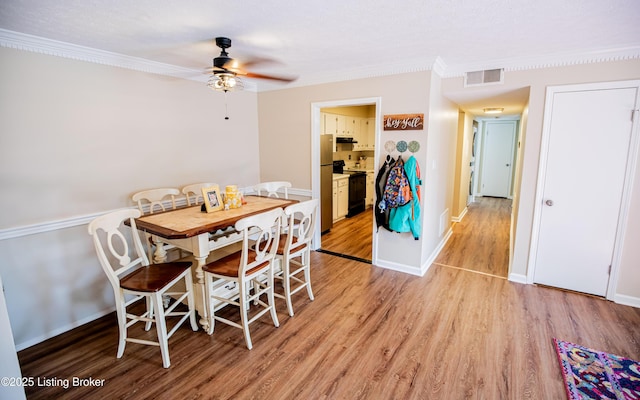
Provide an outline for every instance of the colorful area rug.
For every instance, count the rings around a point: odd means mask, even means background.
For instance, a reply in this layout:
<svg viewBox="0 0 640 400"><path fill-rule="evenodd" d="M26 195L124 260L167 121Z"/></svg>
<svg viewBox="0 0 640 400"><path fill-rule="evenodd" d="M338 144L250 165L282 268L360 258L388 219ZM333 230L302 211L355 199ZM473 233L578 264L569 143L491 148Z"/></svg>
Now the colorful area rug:
<svg viewBox="0 0 640 400"><path fill-rule="evenodd" d="M640 362L563 341L553 338L561 367L568 399L617 399L621 400L630 399L640 399Z"/></svg>

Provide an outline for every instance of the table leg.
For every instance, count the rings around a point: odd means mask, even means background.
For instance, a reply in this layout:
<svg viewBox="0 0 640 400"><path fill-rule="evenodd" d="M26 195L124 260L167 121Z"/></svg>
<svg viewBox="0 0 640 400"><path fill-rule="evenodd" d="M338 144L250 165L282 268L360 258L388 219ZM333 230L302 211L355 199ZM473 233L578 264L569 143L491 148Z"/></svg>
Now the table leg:
<svg viewBox="0 0 640 400"><path fill-rule="evenodd" d="M152 260L156 263L162 263L166 262L167 258L167 254L165 249L164 247L164 243L158 238L154 236L152 236L152 241L154 244L156 248L154 254L154 260Z"/></svg>
<svg viewBox="0 0 640 400"><path fill-rule="evenodd" d="M203 265L205 265L207 256L203 257L195 257L197 262L196 271L196 281L197 283L193 286L198 286L199 288L197 292L199 293L201 299L200 303L201 307L200 313L201 317L200 321L199 321L205 332L209 332L208 300L206 295L204 273L202 270Z"/></svg>

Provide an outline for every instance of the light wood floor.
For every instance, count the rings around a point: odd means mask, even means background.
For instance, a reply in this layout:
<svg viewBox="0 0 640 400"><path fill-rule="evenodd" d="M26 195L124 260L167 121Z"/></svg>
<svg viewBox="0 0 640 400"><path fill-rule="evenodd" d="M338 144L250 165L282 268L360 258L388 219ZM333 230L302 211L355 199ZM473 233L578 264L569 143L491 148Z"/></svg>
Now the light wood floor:
<svg viewBox="0 0 640 400"><path fill-rule="evenodd" d="M452 266L506 278L508 274L511 207L512 201L504 198L479 197L467 207L467 213L462 220L453 226L453 234L434 262L440 265Z"/></svg>
<svg viewBox="0 0 640 400"><path fill-rule="evenodd" d="M302 291L296 295L294 305L296 316L288 317L284 303L278 299L279 328L274 328L267 315L252 325L253 350L247 350L240 330L219 323L213 336L181 327L170 341L171 369L162 368L159 349L129 343L122 359L116 360L117 334L115 315L109 315L45 342L19 352L23 376L70 379L74 377L104 379L104 387L27 387L28 399L201 399L562 399L566 397L552 341L553 337L638 360L640 356L640 309L620 305L597 298L544 287L512 283L503 278L474 272L441 263L432 265L424 277L413 276L314 251L312 276L315 301L311 302ZM465 251L460 263L465 265L478 256Z"/></svg>
<svg viewBox="0 0 640 400"><path fill-rule="evenodd" d="M351 218L346 218L335 223L330 231L321 237L321 249L370 261L372 261L373 208L368 208L364 211Z"/></svg>

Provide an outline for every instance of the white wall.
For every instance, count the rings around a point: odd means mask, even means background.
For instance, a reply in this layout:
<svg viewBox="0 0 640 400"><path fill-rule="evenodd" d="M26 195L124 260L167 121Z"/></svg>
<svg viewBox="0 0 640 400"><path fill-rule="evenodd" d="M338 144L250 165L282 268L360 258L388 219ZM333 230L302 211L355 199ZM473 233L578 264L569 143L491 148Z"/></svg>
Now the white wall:
<svg viewBox="0 0 640 400"><path fill-rule="evenodd" d="M23 348L101 315L113 306L113 297L96 257L85 225L93 216L118 208L134 206L130 198L134 192L149 188L168 186L175 187L202 181L248 186L259 182L259 141L257 115L257 94L250 92L234 92L227 95L230 120L224 120L224 95L206 88L205 84L0 47L2 63L0 102L0 183L3 189L0 200L0 251L3 261L0 272L4 280L7 305L17 347Z"/></svg>

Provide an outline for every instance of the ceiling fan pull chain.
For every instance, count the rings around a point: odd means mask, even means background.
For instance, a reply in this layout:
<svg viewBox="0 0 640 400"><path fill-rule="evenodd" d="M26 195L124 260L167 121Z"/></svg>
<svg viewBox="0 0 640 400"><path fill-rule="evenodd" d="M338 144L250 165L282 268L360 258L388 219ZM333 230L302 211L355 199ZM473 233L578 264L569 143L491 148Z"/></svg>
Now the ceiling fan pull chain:
<svg viewBox="0 0 640 400"><path fill-rule="evenodd" d="M225 120L229 120L228 114L227 99L227 92L225 89L224 93L225 101Z"/></svg>

